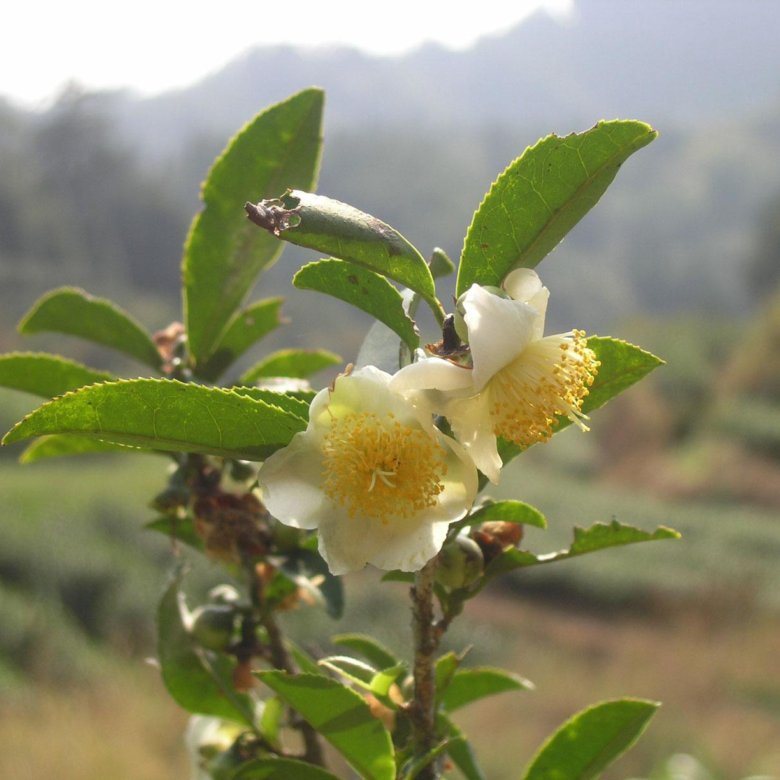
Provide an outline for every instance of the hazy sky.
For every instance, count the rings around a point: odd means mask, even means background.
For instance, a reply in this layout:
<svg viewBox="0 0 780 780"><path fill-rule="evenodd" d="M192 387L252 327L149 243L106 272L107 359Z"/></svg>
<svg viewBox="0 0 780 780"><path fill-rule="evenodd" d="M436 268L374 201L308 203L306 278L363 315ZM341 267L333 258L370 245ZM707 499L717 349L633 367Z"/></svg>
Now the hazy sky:
<svg viewBox="0 0 780 780"><path fill-rule="evenodd" d="M254 44L291 43L309 46L337 43L351 44L375 53L398 54L431 39L451 48L465 48L483 35L504 31L540 5L563 16L570 11L574 0L482 0L460 4L460 11L451 3L415 0L298 0L292 3L269 0L225 0L220 3L196 3L177 0L133 0L122 2L83 0L10 0L3 9L0 36L0 94L30 107L41 107L71 79L89 88L130 86L147 94L186 85L217 69Z"/></svg>

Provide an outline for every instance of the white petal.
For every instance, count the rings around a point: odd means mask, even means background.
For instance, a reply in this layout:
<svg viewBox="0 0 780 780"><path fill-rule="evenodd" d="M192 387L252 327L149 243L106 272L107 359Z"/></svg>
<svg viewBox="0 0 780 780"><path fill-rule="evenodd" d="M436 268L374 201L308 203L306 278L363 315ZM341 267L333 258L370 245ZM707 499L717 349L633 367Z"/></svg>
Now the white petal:
<svg viewBox="0 0 780 780"><path fill-rule="evenodd" d="M470 389L472 385L472 374L469 369L438 357L429 357L406 366L398 371L390 381L390 388L395 392L403 393L414 390L433 389L447 391Z"/></svg>
<svg viewBox="0 0 780 780"><path fill-rule="evenodd" d="M473 383L475 391L480 391L494 374L513 360L525 347L533 337L535 322L539 316L538 312L526 303L500 297L489 292L478 285L473 285L463 298L464 318L467 326L473 363Z"/></svg>
<svg viewBox="0 0 780 780"><path fill-rule="evenodd" d="M469 456L479 470L486 475L491 482L498 484L502 462L497 450L497 442L490 413L490 400L487 391L467 399L458 399L451 401L447 408L446 414L456 438L465 448Z"/></svg>
<svg viewBox="0 0 780 780"><path fill-rule="evenodd" d="M382 544L371 558L370 563L378 568L385 570L391 570L398 569L409 572L416 571L420 569L439 552L447 536L449 522L426 522L413 529L398 529L396 533L390 533L386 534Z"/></svg>
<svg viewBox="0 0 780 780"><path fill-rule="evenodd" d="M542 284L538 275L534 270L526 268L519 268L511 272L504 280L503 287L508 294L515 300L526 303L538 312L539 317L534 326L533 341L543 336L545 316L549 298L549 290Z"/></svg>
<svg viewBox="0 0 780 780"><path fill-rule="evenodd" d="M288 446L276 452L265 461L259 470L258 479L263 503L271 514L284 524L303 529L312 529L318 527L322 514L327 512L331 503L321 490L322 472L321 453L309 431L295 435Z"/></svg>

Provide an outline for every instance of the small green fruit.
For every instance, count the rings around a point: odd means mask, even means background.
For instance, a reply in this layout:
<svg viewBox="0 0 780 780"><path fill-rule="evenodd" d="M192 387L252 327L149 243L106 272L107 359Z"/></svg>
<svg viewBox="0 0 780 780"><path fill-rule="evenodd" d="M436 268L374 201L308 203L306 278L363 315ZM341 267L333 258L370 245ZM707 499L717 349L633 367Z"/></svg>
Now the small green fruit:
<svg viewBox="0 0 780 780"><path fill-rule="evenodd" d="M473 539L463 535L459 535L444 545L438 556L438 564L436 576L439 583L450 590L454 590L467 587L476 581L482 575L484 568L484 558L481 549Z"/></svg>
<svg viewBox="0 0 780 780"><path fill-rule="evenodd" d="M202 606L195 609L192 614L193 619L191 633L195 640L203 647L210 650L221 651L227 648L232 640L235 627L237 612L233 606L227 605L212 604Z"/></svg>

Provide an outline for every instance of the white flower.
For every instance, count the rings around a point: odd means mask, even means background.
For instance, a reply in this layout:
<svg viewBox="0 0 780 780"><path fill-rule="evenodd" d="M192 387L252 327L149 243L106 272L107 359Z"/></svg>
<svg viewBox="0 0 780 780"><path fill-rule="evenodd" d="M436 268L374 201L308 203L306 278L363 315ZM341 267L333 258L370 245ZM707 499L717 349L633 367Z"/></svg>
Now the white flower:
<svg viewBox="0 0 780 780"><path fill-rule="evenodd" d="M301 529L319 529L319 550L334 575L356 570L368 563L382 569L416 571L437 554L445 539L449 524L463 516L473 503L477 488L476 468L461 446L434 427L429 411L413 406L407 399L389 389L390 375L370 365L336 379L332 390L321 390L311 403L308 428L265 461L258 476L263 501L270 513L283 523Z"/></svg>
<svg viewBox="0 0 780 780"><path fill-rule="evenodd" d="M456 437L466 448L477 466L492 482L497 482L502 464L497 448L498 435L523 447L550 438L558 415L565 415L582 429L587 430L581 408L599 365L593 352L587 346L584 333L577 330L545 337L543 331L549 292L532 269L517 269L507 276L503 287L509 297L503 297L475 284L462 297L459 303L467 330L472 366L468 367L437 356L425 357L399 371L392 381L392 388L424 403L428 409L447 418Z"/></svg>

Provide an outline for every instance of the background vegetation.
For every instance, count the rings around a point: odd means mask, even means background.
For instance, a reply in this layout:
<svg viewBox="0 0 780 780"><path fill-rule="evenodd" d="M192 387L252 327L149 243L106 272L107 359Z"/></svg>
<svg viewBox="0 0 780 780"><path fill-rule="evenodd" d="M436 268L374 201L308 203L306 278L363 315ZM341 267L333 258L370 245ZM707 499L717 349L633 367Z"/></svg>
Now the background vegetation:
<svg viewBox="0 0 780 780"><path fill-rule="evenodd" d="M397 227L419 246L440 245L457 257L470 209L504 165L542 134L584 129L600 117L633 116L659 127L662 137L627 166L607 195L544 266L544 280L553 291L551 327L607 331L634 341L667 358L668 366L596 416L587 438L572 431L519 459L503 480L549 516L551 529L527 536L533 550L562 546L572 525L617 518L638 525L670 524L685 533L682 542L628 549L517 577L511 588L475 602L453 645L481 637L474 654L533 679L546 698L527 693L488 702L469 725L483 756L497 756L490 778L512 778L544 733L583 705L614 694L644 696L666 704L647 734L610 777L644 776L678 750L693 753L719 778L779 774L780 681L776 661L780 647L780 176L780 54L770 37L780 24L780 7L756 1L737 19L734 4L693 0L672 6L582 0L577 23L564 28L542 16L460 55L429 46L404 58L380 61L348 50L313 53L284 49L255 50L191 89L143 100L126 93L91 94L72 87L45 113L27 113L0 102L0 350L56 348L57 341L18 337L13 326L38 295L61 283L114 298L150 327L164 327L176 312L180 249L206 167L234 130L261 107L313 82L326 87L330 103L320 191L364 208ZM140 529L153 514L143 506L165 483L163 458L142 455L20 467L13 447L0 453L0 687L0 776L37 778L184 777L181 715L173 711L145 658L154 652L151 620L173 556L166 541ZM292 323L268 347L308 344L354 356L365 323L340 304L294 291L285 309ZM393 645L406 631L406 612L375 596L369 572L347 581L356 613L345 620L369 624ZM264 295L285 294L303 256L291 248L263 279ZM0 418L4 430L36 401L3 391ZM290 615L302 642L312 643L335 626L314 621ZM68 354L101 367L115 359L69 343ZM193 579L193 589L206 588L214 575L205 564ZM133 366L113 363L113 370L130 377Z"/></svg>

